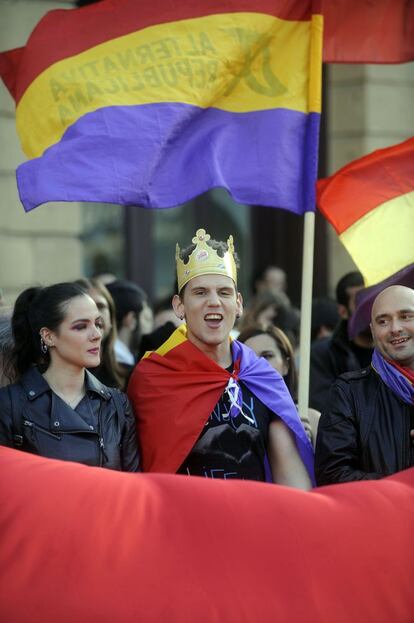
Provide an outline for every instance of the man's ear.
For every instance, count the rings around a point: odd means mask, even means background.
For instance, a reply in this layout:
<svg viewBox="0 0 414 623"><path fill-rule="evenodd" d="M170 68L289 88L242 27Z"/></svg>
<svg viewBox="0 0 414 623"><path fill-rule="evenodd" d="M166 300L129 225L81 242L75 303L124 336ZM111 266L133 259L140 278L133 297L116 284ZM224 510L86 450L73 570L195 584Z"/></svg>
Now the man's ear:
<svg viewBox="0 0 414 623"><path fill-rule="evenodd" d="M172 305L175 315L181 320L183 320L185 316L185 308L183 303L182 300L178 294L174 294L172 301Z"/></svg>
<svg viewBox="0 0 414 623"><path fill-rule="evenodd" d="M236 315L239 319L242 316L243 312L243 298L240 292L237 292L236 303Z"/></svg>

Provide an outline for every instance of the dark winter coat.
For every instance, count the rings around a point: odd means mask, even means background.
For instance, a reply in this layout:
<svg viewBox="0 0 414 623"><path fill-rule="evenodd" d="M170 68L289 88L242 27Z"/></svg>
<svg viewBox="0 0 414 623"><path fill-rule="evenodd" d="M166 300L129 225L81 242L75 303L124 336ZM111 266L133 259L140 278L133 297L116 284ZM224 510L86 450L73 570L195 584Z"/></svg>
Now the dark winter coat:
<svg viewBox="0 0 414 623"><path fill-rule="evenodd" d="M414 407L402 401L382 380L371 366L361 370L344 374L333 385L327 405L320 418L315 451L315 472L318 485L369 479L377 479L414 466L414 444L410 437L410 430L414 428Z"/></svg>

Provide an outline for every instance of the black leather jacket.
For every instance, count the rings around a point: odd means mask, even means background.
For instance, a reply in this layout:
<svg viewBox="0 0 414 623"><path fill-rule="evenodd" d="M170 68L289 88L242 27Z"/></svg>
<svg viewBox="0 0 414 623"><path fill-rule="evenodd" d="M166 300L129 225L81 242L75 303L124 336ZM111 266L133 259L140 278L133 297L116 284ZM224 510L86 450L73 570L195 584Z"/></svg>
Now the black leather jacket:
<svg viewBox="0 0 414 623"><path fill-rule="evenodd" d="M46 381L34 366L24 374L18 383L0 389L0 445L14 447L46 457L73 461L93 466L101 466L112 469L127 471L139 471L139 460L135 422L127 396L115 389L106 387L87 370L85 374L86 395L74 410L52 391Z"/></svg>
<svg viewBox="0 0 414 623"><path fill-rule="evenodd" d="M327 408L323 411L319 422L315 454L315 469L317 484L322 485L341 482L380 478L410 467L414 465L414 446L410 437L410 430L414 428L414 407L404 402L394 394L370 366L361 370L344 374L333 384Z"/></svg>
<svg viewBox="0 0 414 623"><path fill-rule="evenodd" d="M326 404L331 386L337 377L346 372L357 370L367 364L358 360L357 356L351 347L347 331L347 320L341 320L336 327L334 332L331 337L314 341L311 347L310 361L309 400L309 406L320 411L326 408ZM372 353L372 349L367 349L367 352Z"/></svg>

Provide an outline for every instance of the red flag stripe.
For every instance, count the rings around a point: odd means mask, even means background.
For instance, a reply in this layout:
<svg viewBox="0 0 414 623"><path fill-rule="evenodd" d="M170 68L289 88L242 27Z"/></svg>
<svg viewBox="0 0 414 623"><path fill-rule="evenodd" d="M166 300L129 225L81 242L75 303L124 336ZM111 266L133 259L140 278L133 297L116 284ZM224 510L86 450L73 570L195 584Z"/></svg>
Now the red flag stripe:
<svg viewBox="0 0 414 623"><path fill-rule="evenodd" d="M414 60L414 2L405 0L377 0L373 2L369 0L323 0L324 29L325 33L324 41L323 60L329 63L400 63Z"/></svg>
<svg viewBox="0 0 414 623"><path fill-rule="evenodd" d="M395 146L376 151L347 165L330 177L322 179L317 182L317 205L320 210L333 226L339 235L369 212L388 201L407 193L414 191L414 137L406 141Z"/></svg>
<svg viewBox="0 0 414 623"><path fill-rule="evenodd" d="M137 2L137 0L107 0L79 9L60 9L49 12L37 25L23 51L31 57L20 67L15 66L14 71L19 71L18 81L11 93L18 103L26 89L36 77L52 64L110 40L156 24L200 17L205 15L242 12L264 13L281 18L301 21L310 19L312 2L300 0L169 0L153 0L149 2Z"/></svg>

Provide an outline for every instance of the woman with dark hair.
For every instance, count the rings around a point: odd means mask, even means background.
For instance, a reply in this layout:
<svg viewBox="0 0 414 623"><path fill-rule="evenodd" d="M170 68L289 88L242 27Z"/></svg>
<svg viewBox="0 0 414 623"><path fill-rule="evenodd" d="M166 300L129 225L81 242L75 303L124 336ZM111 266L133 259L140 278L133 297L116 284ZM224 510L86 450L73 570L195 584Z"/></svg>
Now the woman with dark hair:
<svg viewBox="0 0 414 623"><path fill-rule="evenodd" d="M116 387L121 390L125 389L127 377L124 370L116 360L114 348L115 341L117 337L116 318L115 304L109 291L103 283L93 278L89 279L83 278L76 281L94 301L102 317L103 325L103 331L101 347L101 363L97 368L93 368L92 372L101 382L110 387Z"/></svg>
<svg viewBox="0 0 414 623"><path fill-rule="evenodd" d="M242 331L237 339L251 348L257 355L267 360L271 366L281 374L294 401L297 402L297 398L298 376L296 368L293 347L288 337L279 327L271 326L265 329L258 326L251 326ZM320 413L310 407L306 418L301 417L304 428L308 437L315 447L318 422L319 422Z"/></svg>
<svg viewBox="0 0 414 623"><path fill-rule="evenodd" d="M99 366L103 324L102 317L94 301L80 286L73 283L60 283L45 288L37 287L28 288L17 298L12 317L12 327L14 342L8 361L9 374L16 382L0 390L0 444L14 447L50 458L67 460L124 471L138 471L139 459L134 418L126 395L104 385L86 369Z"/></svg>

